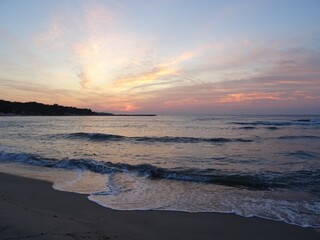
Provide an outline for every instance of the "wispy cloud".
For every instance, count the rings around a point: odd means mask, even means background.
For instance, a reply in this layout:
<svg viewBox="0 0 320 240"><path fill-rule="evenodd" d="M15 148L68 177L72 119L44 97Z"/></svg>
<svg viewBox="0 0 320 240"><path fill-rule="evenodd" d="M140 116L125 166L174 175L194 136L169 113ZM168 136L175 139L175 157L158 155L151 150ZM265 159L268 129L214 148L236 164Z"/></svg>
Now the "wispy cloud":
<svg viewBox="0 0 320 240"><path fill-rule="evenodd" d="M277 101L286 100L293 100L294 98L291 93L289 97L288 94L284 92L254 92L250 93L234 93L228 94L222 97L218 100L218 103L237 103L241 102L245 103L250 102L264 100L273 100Z"/></svg>
<svg viewBox="0 0 320 240"><path fill-rule="evenodd" d="M296 105L303 109L301 106L315 106L319 105L320 97L320 74L318 65L319 61L318 54L307 49L302 49L298 52L291 50L274 55L271 63L265 66L261 71L250 73L245 77L242 76L238 78L237 74L230 76L230 80L218 81L206 81L196 84L180 86L176 86L162 90L155 90L151 92L155 97L152 102L145 105L146 109L151 105L155 105L164 111L175 112L178 108L182 111L189 106L197 107L197 111L210 111L224 112L225 110L222 106L230 110L235 106L239 109L248 107L257 109L260 107L264 109L274 104L276 108L282 107L283 109L292 108ZM254 58L249 61L248 64L262 58L263 61L264 54L258 54L258 59ZM268 53L265 54L269 57Z"/></svg>
<svg viewBox="0 0 320 240"><path fill-rule="evenodd" d="M53 19L49 24L50 25L46 28L47 30L36 35L34 38L35 43L43 46L44 45L51 47L53 49L57 49L61 47L62 47L61 39L65 33L66 29L65 25L63 25L62 21L57 19Z"/></svg>
<svg viewBox="0 0 320 240"><path fill-rule="evenodd" d="M194 80L191 75L184 76L182 64L198 55L200 53L200 49L195 51L187 51L180 54L174 57L171 57L167 59L163 59L160 63L159 59L151 64L146 66L148 68L141 72L136 73L132 73L126 76L123 76L119 78L114 82L113 86L118 89L127 90L132 90L136 91L140 89L142 92L151 87L157 87L161 88L165 86L168 87L173 86L177 83L182 81L177 81L178 76L181 79L185 78Z"/></svg>
<svg viewBox="0 0 320 240"><path fill-rule="evenodd" d="M86 88L87 86L90 82L90 81L87 76L85 72L81 69L79 73L78 72L78 76L80 79L80 84L82 88Z"/></svg>
<svg viewBox="0 0 320 240"><path fill-rule="evenodd" d="M6 47L6 51L3 51L3 57L10 58L12 55L17 58L24 58L22 59L28 62L37 63L35 64L41 63L42 59L40 59L37 55L33 53L29 46L26 43L19 39L20 38L3 26L2 26L0 22L0 34L1 38L0 39L0 43L2 44Z"/></svg>
<svg viewBox="0 0 320 240"><path fill-rule="evenodd" d="M157 68L157 67L151 70L152 71L142 73L135 75L131 75L127 77L121 78L116 81L115 86L119 88L128 87L133 87L141 84L145 84L159 79L160 78L161 78L165 80L167 76L172 76L178 73L177 72L174 68Z"/></svg>

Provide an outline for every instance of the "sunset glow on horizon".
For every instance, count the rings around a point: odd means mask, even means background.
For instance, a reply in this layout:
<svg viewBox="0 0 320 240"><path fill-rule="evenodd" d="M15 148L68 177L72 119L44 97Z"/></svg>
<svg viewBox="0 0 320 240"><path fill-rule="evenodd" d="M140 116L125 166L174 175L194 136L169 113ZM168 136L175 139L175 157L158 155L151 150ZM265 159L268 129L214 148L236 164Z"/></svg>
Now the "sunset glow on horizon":
<svg viewBox="0 0 320 240"><path fill-rule="evenodd" d="M153 1L95 1L31 0L27 1L11 0L1 0L0 8L0 99L25 102L34 101L52 104L90 108L96 111L142 113L173 114L320 114L320 1L313 0L273 1L199 1L175 0Z"/></svg>

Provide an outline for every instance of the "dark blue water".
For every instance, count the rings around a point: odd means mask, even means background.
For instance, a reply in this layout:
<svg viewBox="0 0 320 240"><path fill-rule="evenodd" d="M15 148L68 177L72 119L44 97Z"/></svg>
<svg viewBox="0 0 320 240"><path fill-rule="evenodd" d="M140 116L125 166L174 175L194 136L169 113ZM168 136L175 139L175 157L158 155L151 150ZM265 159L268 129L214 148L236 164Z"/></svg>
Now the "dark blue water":
<svg viewBox="0 0 320 240"><path fill-rule="evenodd" d="M320 116L261 116L243 117L239 116L191 117L116 117L0 117L0 156L3 172L8 163L18 166L36 166L49 170L60 169L77 173L75 179L59 185L58 189L90 194L89 199L107 207L118 209L149 209L200 212L232 212L244 216L255 216L282 221L302 226L320 226L319 216L320 212Z"/></svg>

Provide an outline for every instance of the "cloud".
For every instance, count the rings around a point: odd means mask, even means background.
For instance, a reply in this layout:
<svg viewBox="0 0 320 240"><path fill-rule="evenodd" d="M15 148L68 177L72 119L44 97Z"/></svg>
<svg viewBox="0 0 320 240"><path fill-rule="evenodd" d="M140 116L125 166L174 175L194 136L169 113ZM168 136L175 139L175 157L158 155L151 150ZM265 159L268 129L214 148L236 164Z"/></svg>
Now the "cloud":
<svg viewBox="0 0 320 240"><path fill-rule="evenodd" d="M1 99L26 102L29 101L36 101L51 104L57 103L63 105L82 107L88 107L97 111L118 112L127 112L138 111L142 108L138 104L144 101L144 99L138 96L123 95L121 96L100 92L96 90L88 90L79 94L78 90L65 89L52 87L45 84L41 84L32 82L9 79L0 79L0 93Z"/></svg>
<svg viewBox="0 0 320 240"><path fill-rule="evenodd" d="M9 79L0 79L0 81L1 91L3 95L7 95L13 97L12 94L12 90L17 91L26 95L26 98L30 97L30 94L34 95L43 96L47 97L48 99L52 96L52 99L56 99L61 98L61 99L76 98L77 96L77 91L58 88L54 88L44 84L35 83L35 82L17 80Z"/></svg>
<svg viewBox="0 0 320 240"><path fill-rule="evenodd" d="M43 60L38 56L32 52L32 51L26 43L20 40L18 36L17 36L9 30L4 27L0 25L0 44L5 46L5 51L3 51L3 55L2 59L5 58L8 60L8 58L21 58L27 62L31 62L36 64L40 64Z"/></svg>
<svg viewBox="0 0 320 240"><path fill-rule="evenodd" d="M155 81L155 80L159 80L160 78L164 80L167 78L165 77L172 76L178 74L176 69L172 68L155 68L150 71L124 77L117 80L116 81L114 85L118 88L136 87L142 84L144 84Z"/></svg>
<svg viewBox="0 0 320 240"><path fill-rule="evenodd" d="M46 26L45 30L36 34L34 38L39 50L44 54L49 52L51 56L63 57L63 60L69 63L69 71L73 71L74 76L78 78L80 86L84 89L95 88L104 82L106 70L109 70L111 65L117 62L115 58L116 53L114 49L116 47L122 46L122 38L126 39L120 31L120 23L115 10L105 6L95 1L85 1L76 5L77 9L67 3L60 8L55 9L45 24Z"/></svg>
<svg viewBox="0 0 320 240"><path fill-rule="evenodd" d="M146 36L142 36L130 31L125 25L122 18L122 14L115 8L110 5L102 4L95 2L86 2L82 5L83 15L70 18L69 14L70 9L61 9L61 12L51 17L48 24L48 31L38 34L37 38L41 40L43 44L48 44L51 49L56 47L59 50L70 56L69 60L73 66L74 73L82 90L102 88L115 92L131 91L134 88L136 92L141 84L146 88L146 84L152 83L154 87L158 85L163 81L168 80L172 77L173 83L177 82L175 77L179 75L180 64L193 58L197 53L197 51L186 51L173 57L163 56L156 56L157 48L153 39ZM189 79L193 78L189 74Z"/></svg>
<svg viewBox="0 0 320 240"><path fill-rule="evenodd" d="M47 30L36 35L34 38L35 43L40 45L41 46L45 45L50 46L51 49L57 49L61 48L63 43L62 44L61 39L64 35L66 31L66 27L62 22L57 19L53 19L49 24L50 25L46 28Z"/></svg>
<svg viewBox="0 0 320 240"><path fill-rule="evenodd" d="M298 42L294 39L280 40L264 40L245 38L228 39L221 36L206 38L191 45L187 40L175 48L170 44L163 42L161 37L154 33L150 37L149 32L132 28L120 5L94 1L84 1L76 5L76 10L71 5L52 12L42 28L35 28L44 30L35 34L34 40L26 43L10 32L0 27L1 41L5 47L4 56L0 61L0 73L2 77L0 83L2 96L11 97L15 94L18 99L36 98L45 102L57 100L79 106L83 105L104 111L152 111L156 109L164 112L195 111L232 111L237 107L253 107L278 105L289 106L297 103L312 106L319 102L320 89L320 51L317 43L309 45L302 41ZM208 25L201 26L206 32ZM213 21L208 21L210 27ZM3 79L16 79L11 81Z"/></svg>
<svg viewBox="0 0 320 240"><path fill-rule="evenodd" d="M262 71L258 74L249 75L245 78L235 78L227 81L207 82L201 82L190 85L178 86L170 87L163 90L154 90L150 92L155 97L143 106L147 109L156 106L160 111L169 112L190 111L190 107L194 108L194 112L223 112L234 111L245 108L256 109L252 111L258 111L259 107L270 110L271 106L275 105L275 109L282 107L282 109L291 109L291 113L295 111L293 105L299 107L298 111L309 108L309 112L315 112L319 110L320 88L320 73L316 64L318 60L317 54L310 54L308 50L304 50L302 54L306 57L300 57L289 62L283 62L284 56ZM310 110L311 105L315 108Z"/></svg>
<svg viewBox="0 0 320 240"><path fill-rule="evenodd" d="M140 89L143 90L147 88L154 87L161 87L171 85L172 86L178 82L176 78L182 75L183 70L181 66L184 62L191 59L199 53L199 51L187 51L173 57L166 59L159 63L154 63L153 65L149 65L146 71L136 73L132 73L126 76L122 76L115 81L113 85L115 88L122 89L136 90ZM187 78L194 80L190 74Z"/></svg>
<svg viewBox="0 0 320 240"><path fill-rule="evenodd" d="M218 100L218 103L228 103L251 102L263 100L270 100L279 101L288 100L292 100L295 98L292 96L288 96L288 94L284 92L259 92L247 93L243 93L239 92L241 93L234 93L228 94L222 97Z"/></svg>
<svg viewBox="0 0 320 240"><path fill-rule="evenodd" d="M81 81L80 82L81 87L83 88L87 88L87 86L90 82L90 81L87 76L86 73L85 74L83 70L80 70L79 75L78 73L78 77L79 77Z"/></svg>

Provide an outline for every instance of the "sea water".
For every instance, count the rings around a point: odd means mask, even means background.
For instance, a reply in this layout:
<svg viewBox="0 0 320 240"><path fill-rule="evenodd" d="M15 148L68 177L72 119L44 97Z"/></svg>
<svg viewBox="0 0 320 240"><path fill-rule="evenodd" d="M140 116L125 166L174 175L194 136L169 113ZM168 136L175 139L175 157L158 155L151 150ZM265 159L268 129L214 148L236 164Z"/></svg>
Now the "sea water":
<svg viewBox="0 0 320 240"><path fill-rule="evenodd" d="M0 117L0 170L53 181L55 189L87 194L89 199L103 206L120 210L169 210L195 212L217 212L234 213L245 217L254 216L281 221L305 227L320 227L320 116L190 116L186 117L160 116L147 117L121 116L81 117L72 116L68 117Z"/></svg>

